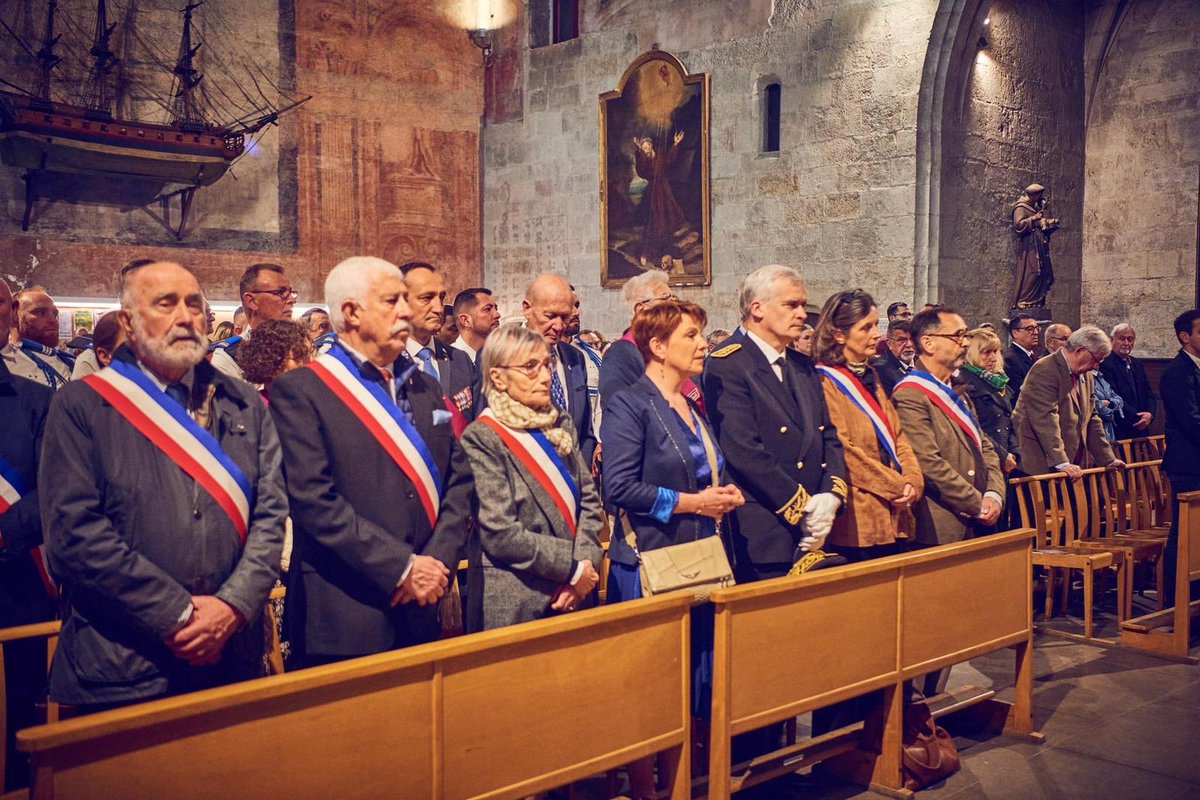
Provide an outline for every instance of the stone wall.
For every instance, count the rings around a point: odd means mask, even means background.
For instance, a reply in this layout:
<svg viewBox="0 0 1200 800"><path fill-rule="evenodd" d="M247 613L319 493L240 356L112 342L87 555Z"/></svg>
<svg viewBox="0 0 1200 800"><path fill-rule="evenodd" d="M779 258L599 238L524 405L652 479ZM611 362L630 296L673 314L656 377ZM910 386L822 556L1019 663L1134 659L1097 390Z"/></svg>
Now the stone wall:
<svg viewBox="0 0 1200 800"><path fill-rule="evenodd" d="M1105 45L1114 21L1115 2L1095 2L1088 12L1088 76L1098 74L1091 100L1087 133L1086 196L1083 226L1083 317L1108 327L1121 320L1131 321L1139 335L1139 353L1167 357L1177 349L1171 325L1172 317L1195 304L1200 144L1200 4L1192 0L1137 0L1120 23L1105 59Z"/></svg>
<svg viewBox="0 0 1200 800"><path fill-rule="evenodd" d="M481 275L479 156L479 130L483 93L482 62L450 0L208 0L196 15L219 11L234 32L234 41L218 42L214 33L208 45L253 58L299 94L315 98L265 134L257 151L236 164L233 175L198 193L190 232L181 244L151 216L159 208L116 203L111 196L41 204L38 220L26 235L19 230L24 197L19 171L0 166L0 271L18 283L41 282L59 296L112 297L115 273L124 261L142 256L178 259L196 270L213 299L234 299L240 270L254 261L273 260L288 266L303 302L319 302L323 275L344 256L370 253L399 261L420 258L442 265L453 289L476 284ZM77 13L86 3L59 3ZM33 10L41 2L19 0Z"/></svg>
<svg viewBox="0 0 1200 800"><path fill-rule="evenodd" d="M1083 9L1079 0L1047 0L1035 4L1019 0L997 0L989 10L990 24L981 30L987 44L977 50L960 119L953 112L957 98L947 98L947 124L953 126L942 166L939 273L940 301L959 309L972 324L989 321L999 325L1012 303L1015 243L1009 223L1012 206L1026 185L1036 182L1046 185L1049 208L1063 223L1051 242L1056 281L1049 302L1053 319L1076 327L1079 323L1084 146Z"/></svg>
<svg viewBox="0 0 1200 800"><path fill-rule="evenodd" d="M682 292L709 308L712 328L736 325L736 288L748 270L773 261L795 265L806 273L811 301L819 304L835 289L862 285L882 302L913 298L914 186L917 93L936 0L778 0L774 1L695 0L682 20L678 4L662 0L629 0L604 5L584 1L582 38L555 46L526 49L526 33L518 29L523 112L502 123L490 122L484 131L484 222L485 282L499 294L505 314L519 314L520 298L528 279L540 271L561 271L582 291L585 325L618 335L629 320L617 290L600 288L598 95L614 88L628 63L655 44L679 56L690 71L711 75L712 287ZM777 77L782 86L782 147L779 155L761 156L760 87L765 77Z"/></svg>

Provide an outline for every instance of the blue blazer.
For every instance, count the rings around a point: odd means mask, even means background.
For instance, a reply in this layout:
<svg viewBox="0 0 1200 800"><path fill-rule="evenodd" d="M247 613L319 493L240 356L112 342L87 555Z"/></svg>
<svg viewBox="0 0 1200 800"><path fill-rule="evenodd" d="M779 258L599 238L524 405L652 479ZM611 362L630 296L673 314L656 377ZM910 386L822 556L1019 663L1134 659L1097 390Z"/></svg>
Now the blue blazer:
<svg viewBox="0 0 1200 800"><path fill-rule="evenodd" d="M695 540L704 536L700 515L672 515L668 522L662 523L648 515L657 501L659 486L688 494L707 488L697 485L696 465L690 452L688 439L680 428L674 412L656 386L644 374L637 382L611 397L601 423L604 458L603 480L606 500L627 513L635 532L639 550L650 550ZM614 522L609 554L614 562L634 566L638 559ZM697 420L707 430L714 447L718 447L716 437L698 409L692 403ZM720 484L728 483L722 470Z"/></svg>

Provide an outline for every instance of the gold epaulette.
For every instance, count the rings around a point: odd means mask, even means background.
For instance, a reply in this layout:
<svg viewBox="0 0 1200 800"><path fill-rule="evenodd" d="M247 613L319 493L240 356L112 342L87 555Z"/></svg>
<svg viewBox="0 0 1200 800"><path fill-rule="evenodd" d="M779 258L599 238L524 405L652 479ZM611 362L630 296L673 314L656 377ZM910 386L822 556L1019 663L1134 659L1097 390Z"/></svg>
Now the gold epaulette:
<svg viewBox="0 0 1200 800"><path fill-rule="evenodd" d="M820 549L806 553L799 561L797 561L788 572L788 576L796 576L805 574L810 571L823 561L831 556Z"/></svg>
<svg viewBox="0 0 1200 800"><path fill-rule="evenodd" d="M724 358L740 350L742 346L740 343L733 343L717 350L711 353L709 357L716 358Z"/></svg>
<svg viewBox="0 0 1200 800"><path fill-rule="evenodd" d="M831 492L840 498L844 502L846 501L848 494L848 488L846 483L842 478L835 476L831 477L832 487Z"/></svg>
<svg viewBox="0 0 1200 800"><path fill-rule="evenodd" d="M794 526L798 525L805 512L804 510L810 500L810 496L806 489L801 485L798 488L796 493L786 504L775 513L782 516L787 523Z"/></svg>

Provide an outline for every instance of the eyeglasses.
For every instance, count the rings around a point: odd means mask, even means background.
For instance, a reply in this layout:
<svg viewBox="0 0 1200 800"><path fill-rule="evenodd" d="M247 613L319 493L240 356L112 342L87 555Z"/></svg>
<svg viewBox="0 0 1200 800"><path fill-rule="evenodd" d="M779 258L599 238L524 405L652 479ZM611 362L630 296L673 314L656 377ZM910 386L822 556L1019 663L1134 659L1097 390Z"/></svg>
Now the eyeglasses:
<svg viewBox="0 0 1200 800"><path fill-rule="evenodd" d="M529 379L537 378L543 369L550 371L550 361L548 358L540 360L532 360L524 364L518 365L497 365L499 368L516 370Z"/></svg>
<svg viewBox="0 0 1200 800"><path fill-rule="evenodd" d="M668 301L677 300L680 298L676 294L668 292L666 293L650 297L645 299L638 304L639 306L643 306L647 304Z"/></svg>
<svg viewBox="0 0 1200 800"><path fill-rule="evenodd" d="M255 294L267 294L272 295L285 302L289 299L297 299L299 295L297 291L289 287L286 287L274 290L252 290L248 293Z"/></svg>
<svg viewBox="0 0 1200 800"><path fill-rule="evenodd" d="M1017 328L1018 331L1025 332L1031 332L1039 330L1039 326L1036 324L1028 326L1024 326Z"/></svg>
<svg viewBox="0 0 1200 800"><path fill-rule="evenodd" d="M971 338L970 332L966 330L948 334L938 333L927 333L923 335L941 338L946 338L952 340L961 345L965 341Z"/></svg>

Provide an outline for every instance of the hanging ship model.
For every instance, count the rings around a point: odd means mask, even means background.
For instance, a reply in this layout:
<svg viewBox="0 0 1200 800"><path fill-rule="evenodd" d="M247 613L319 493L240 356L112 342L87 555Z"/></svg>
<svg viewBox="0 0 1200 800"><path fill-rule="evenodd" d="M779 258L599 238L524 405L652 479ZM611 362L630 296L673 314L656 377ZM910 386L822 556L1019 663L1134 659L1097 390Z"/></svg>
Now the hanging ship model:
<svg viewBox="0 0 1200 800"><path fill-rule="evenodd" d="M192 16L204 3L190 0L180 12L182 26L177 57L170 64L163 49L134 30L138 0L130 0L124 15L126 29L119 32L127 52L138 43L148 57L141 63L159 74L135 82L113 48L119 23L109 23L107 0L96 0L94 35L86 55L64 43L60 27L82 39L83 29L60 10L58 0L47 0L40 45L36 50L2 17L0 26L18 45L17 55L31 65L30 86L22 86L8 75L0 75L0 160L7 165L25 170L26 204L21 230L28 230L38 191L38 178L46 173L80 174L158 183L165 213L170 197L180 196L180 223L174 234L182 240L194 192L219 180L248 149L248 138L277 123L280 116L311 99L291 96L263 70L250 63L237 64L249 81L223 86L208 83L195 64L203 45ZM136 110L131 102L120 102L132 85L149 101ZM64 73L63 49L73 58L77 78ZM162 121L143 119L147 104L158 111ZM170 91L156 90L156 80L164 89L169 75Z"/></svg>

